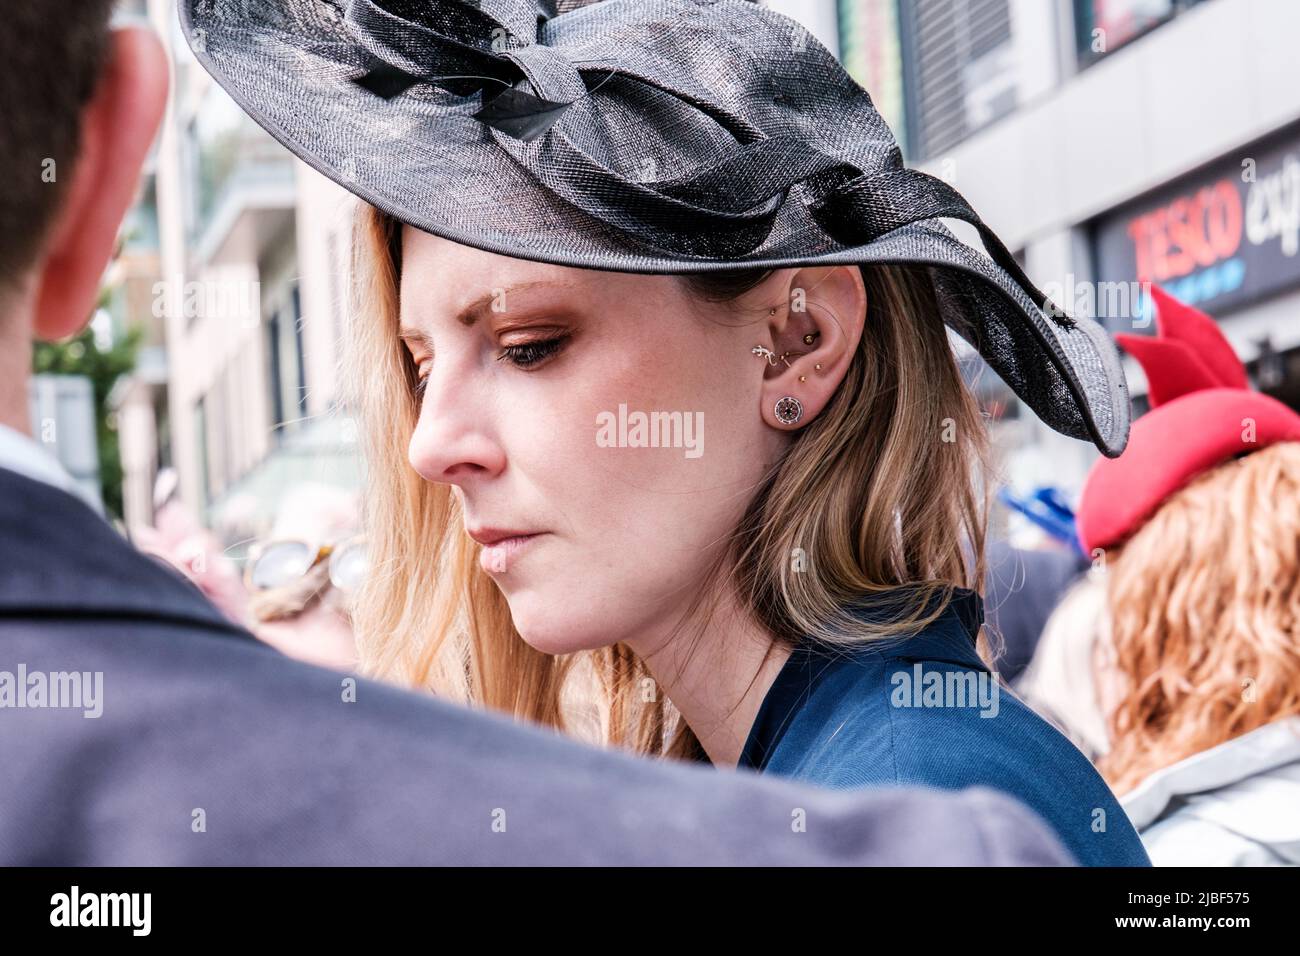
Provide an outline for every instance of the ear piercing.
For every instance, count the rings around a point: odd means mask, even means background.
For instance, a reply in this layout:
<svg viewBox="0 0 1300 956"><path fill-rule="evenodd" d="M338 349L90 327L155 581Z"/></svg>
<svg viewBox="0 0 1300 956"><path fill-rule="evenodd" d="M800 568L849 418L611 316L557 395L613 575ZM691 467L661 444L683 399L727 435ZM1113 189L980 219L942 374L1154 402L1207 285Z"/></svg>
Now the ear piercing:
<svg viewBox="0 0 1300 956"><path fill-rule="evenodd" d="M774 366L778 361L785 361L788 368L790 364L786 358L789 353L784 353L778 358L775 353L761 345L757 345L751 349L751 353L758 356L766 358L769 365Z"/></svg>
<svg viewBox="0 0 1300 956"><path fill-rule="evenodd" d="M790 368L790 364L787 358L791 353L787 351L778 356L772 351L761 345L756 345L751 350L751 354L765 358L772 367L779 361L783 361ZM815 365L815 369L820 371L823 366L819 363Z"/></svg>
<svg viewBox="0 0 1300 956"><path fill-rule="evenodd" d="M778 400L774 407L774 414L779 423L786 425L793 425L801 420L803 413L802 403L795 397L787 395ZM752 354L766 359L770 366L775 366L778 361L783 361L790 368L787 357L790 353L786 352L778 356L771 350L761 345L756 345L751 350ZM817 333L810 333L804 336L805 343L812 344L811 340L816 337ZM806 382L806 375L800 375L799 382ZM819 363L814 366L817 371L822 370L822 365Z"/></svg>
<svg viewBox="0 0 1300 956"><path fill-rule="evenodd" d="M783 361L789 367L791 367L787 357L791 353L787 351L778 356L773 352L763 346L759 345L751 348L751 353L767 359L769 365L773 366L779 361Z"/></svg>
<svg viewBox="0 0 1300 956"><path fill-rule="evenodd" d="M816 339L820 335L820 331L814 331L804 335L802 341L807 345L813 345ZM775 315L778 310L774 307L769 309L769 315Z"/></svg>
<svg viewBox="0 0 1300 956"><path fill-rule="evenodd" d="M784 396L775 403L774 412L776 419L783 424L792 425L798 422L802 417L803 407L800 401L792 396Z"/></svg>

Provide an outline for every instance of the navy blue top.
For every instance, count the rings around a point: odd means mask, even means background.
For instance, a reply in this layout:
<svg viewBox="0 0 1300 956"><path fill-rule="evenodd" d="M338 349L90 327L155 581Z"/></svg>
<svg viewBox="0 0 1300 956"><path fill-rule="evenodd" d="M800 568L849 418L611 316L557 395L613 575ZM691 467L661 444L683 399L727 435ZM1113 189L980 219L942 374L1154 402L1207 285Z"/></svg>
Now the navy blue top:
<svg viewBox="0 0 1300 956"><path fill-rule="evenodd" d="M975 650L975 639L983 619L983 602L973 591L957 590L949 607L932 625L910 636L864 643L847 650L805 643L795 648L763 700L738 765L834 788L913 784L944 789L984 786L1009 793L1038 813L1082 865L1147 866L1151 863L1133 826L1099 773L1073 743L995 681ZM852 613L865 621L881 619L873 610L858 607Z"/></svg>

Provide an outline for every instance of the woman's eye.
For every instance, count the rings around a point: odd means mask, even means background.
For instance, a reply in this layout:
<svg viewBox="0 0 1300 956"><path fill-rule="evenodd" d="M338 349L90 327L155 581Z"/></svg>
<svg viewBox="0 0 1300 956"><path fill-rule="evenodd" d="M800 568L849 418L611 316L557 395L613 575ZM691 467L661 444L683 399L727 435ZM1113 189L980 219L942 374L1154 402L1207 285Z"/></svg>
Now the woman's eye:
<svg viewBox="0 0 1300 956"><path fill-rule="evenodd" d="M498 361L508 360L519 368L529 368L537 365L560 351L566 340L567 336L560 336L551 339L506 346L501 349L501 354L497 356Z"/></svg>
<svg viewBox="0 0 1300 956"><path fill-rule="evenodd" d="M418 365L416 370L417 376L417 380L414 391L417 397L422 396L427 385L429 376L428 362L423 362Z"/></svg>

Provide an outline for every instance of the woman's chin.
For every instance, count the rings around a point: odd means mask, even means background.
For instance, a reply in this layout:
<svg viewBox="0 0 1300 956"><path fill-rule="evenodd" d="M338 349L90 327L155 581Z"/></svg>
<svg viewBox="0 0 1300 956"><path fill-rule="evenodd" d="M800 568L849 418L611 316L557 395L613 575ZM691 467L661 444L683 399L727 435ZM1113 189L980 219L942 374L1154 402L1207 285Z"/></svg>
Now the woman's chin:
<svg viewBox="0 0 1300 956"><path fill-rule="evenodd" d="M525 595L513 595L509 601L513 622L524 642L540 652L552 655L560 655L595 649L614 643L607 630L600 628L596 622L547 607L535 606Z"/></svg>

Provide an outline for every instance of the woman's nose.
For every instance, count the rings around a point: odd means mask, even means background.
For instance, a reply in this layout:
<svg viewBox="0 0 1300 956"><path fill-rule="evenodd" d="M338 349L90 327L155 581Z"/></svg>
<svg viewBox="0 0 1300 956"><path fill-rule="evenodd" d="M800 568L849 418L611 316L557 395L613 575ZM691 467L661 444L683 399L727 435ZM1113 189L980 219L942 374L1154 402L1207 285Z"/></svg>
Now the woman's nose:
<svg viewBox="0 0 1300 956"><path fill-rule="evenodd" d="M427 481L461 485L476 478L493 477L504 468L504 451L492 435L486 408L477 401L473 388L462 381L458 388L439 387L431 378L423 396L418 422L407 449L410 466Z"/></svg>

